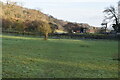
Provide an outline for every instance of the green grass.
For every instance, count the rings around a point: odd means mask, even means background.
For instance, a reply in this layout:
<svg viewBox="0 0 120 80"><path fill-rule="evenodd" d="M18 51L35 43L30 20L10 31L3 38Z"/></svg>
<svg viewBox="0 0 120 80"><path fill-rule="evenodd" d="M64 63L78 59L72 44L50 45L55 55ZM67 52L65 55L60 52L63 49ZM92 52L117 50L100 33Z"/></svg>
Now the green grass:
<svg viewBox="0 0 120 80"><path fill-rule="evenodd" d="M117 78L118 76L118 61L112 59L116 56L117 56L118 50L118 43L117 41L107 40L81 40L57 39L50 39L47 41L45 41L41 38L28 37L16 36L4 35L0 37L3 39L3 44L2 46L3 52L2 56L3 60L2 59L3 65L3 78L54 78L52 77L61 78Z"/></svg>

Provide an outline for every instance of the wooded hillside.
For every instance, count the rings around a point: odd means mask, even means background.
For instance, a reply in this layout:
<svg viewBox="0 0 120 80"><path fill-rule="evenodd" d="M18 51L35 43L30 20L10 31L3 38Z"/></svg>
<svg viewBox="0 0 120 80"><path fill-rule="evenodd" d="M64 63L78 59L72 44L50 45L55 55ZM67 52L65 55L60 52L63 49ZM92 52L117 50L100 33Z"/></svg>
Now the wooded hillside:
<svg viewBox="0 0 120 80"><path fill-rule="evenodd" d="M1 14L0 12L0 16L2 16L2 29L5 30L10 30L14 31L13 30L17 31L32 32L36 32L38 27L40 24L40 22L45 22L49 24L50 24L50 26L52 30L53 33L55 29L68 31L69 33L69 29L65 27L70 27L66 25L70 23L73 24L74 24L78 25L75 27L83 27L87 28L91 27L90 25L82 23L81 24L69 22L57 19L50 15L45 14L38 10L25 8L16 4L16 2L2 3L1 1L0 3L2 7L1 13L2 12Z"/></svg>

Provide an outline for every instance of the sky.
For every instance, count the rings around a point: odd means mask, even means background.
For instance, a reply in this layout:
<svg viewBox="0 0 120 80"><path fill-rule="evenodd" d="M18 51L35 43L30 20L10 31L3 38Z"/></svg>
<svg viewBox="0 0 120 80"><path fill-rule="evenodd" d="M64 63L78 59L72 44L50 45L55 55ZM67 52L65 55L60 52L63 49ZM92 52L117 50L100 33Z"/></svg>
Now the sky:
<svg viewBox="0 0 120 80"><path fill-rule="evenodd" d="M103 10L107 7L109 7L111 5L117 7L117 2L120 0L9 0L12 1L16 1L20 3L21 3L21 5L25 7L34 9L38 9L45 13L46 14L52 15L53 16L58 19L63 19L61 20L67 21L81 23L87 23L92 26L101 27L101 24L104 18ZM5 0L0 0L3 1L7 1Z"/></svg>

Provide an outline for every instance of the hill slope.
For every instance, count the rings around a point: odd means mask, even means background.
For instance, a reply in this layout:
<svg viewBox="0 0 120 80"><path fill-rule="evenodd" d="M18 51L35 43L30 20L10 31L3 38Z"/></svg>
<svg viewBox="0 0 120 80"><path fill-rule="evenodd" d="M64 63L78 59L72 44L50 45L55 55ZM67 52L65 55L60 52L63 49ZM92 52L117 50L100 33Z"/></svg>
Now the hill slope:
<svg viewBox="0 0 120 80"><path fill-rule="evenodd" d="M42 21L46 22L50 24L53 30L57 29L61 30L65 30L65 27L63 27L69 23L69 22L57 19L52 16L47 15L38 10L25 8L17 5L15 2L11 2L7 4L6 2L6 4L1 2L2 6L2 14L0 14L2 16L3 24L3 29L6 30L17 30L21 31L23 30L34 31L36 30L38 26L38 22ZM91 27L90 25L82 23L83 24L74 23L79 25L79 27L87 27L87 28Z"/></svg>

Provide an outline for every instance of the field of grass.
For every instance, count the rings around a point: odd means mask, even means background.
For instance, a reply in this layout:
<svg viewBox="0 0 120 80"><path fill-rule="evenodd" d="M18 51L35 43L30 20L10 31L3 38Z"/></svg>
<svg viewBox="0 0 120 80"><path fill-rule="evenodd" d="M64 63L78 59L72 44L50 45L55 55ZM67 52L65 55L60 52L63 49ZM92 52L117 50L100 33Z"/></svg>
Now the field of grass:
<svg viewBox="0 0 120 80"><path fill-rule="evenodd" d="M117 41L103 40L80 40L60 39L49 39L48 41L44 41L42 38L26 37L18 36L2 35L4 36L0 36L3 38L2 47L3 52L2 57L3 69L2 67L3 73L3 78L55 78L53 77L58 78L114 78L118 77L118 62L117 60L113 60L114 57L117 56L118 50L118 43Z"/></svg>

